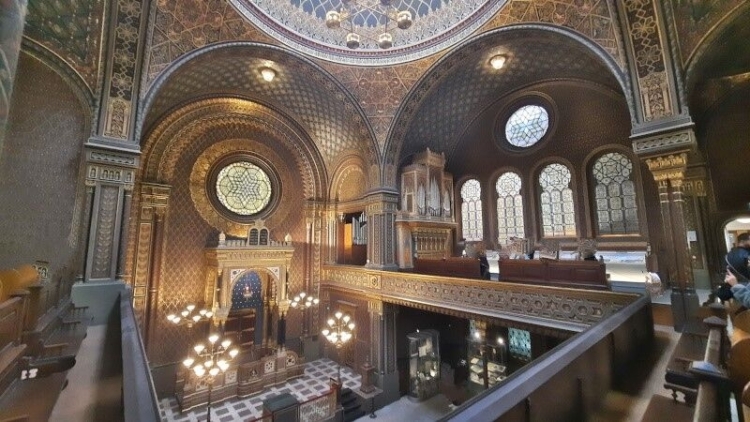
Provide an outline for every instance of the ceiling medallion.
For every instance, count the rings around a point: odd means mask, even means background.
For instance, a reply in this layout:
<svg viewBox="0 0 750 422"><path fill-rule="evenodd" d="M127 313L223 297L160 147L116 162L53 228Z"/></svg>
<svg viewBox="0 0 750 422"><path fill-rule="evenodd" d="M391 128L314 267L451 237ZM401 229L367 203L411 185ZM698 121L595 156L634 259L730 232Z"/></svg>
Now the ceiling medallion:
<svg viewBox="0 0 750 422"><path fill-rule="evenodd" d="M242 15L267 33L294 49L318 58L343 64L373 66L389 65L403 63L435 54L460 42L488 22L509 0L356 0L229 0ZM343 35L341 28L346 30Z"/></svg>

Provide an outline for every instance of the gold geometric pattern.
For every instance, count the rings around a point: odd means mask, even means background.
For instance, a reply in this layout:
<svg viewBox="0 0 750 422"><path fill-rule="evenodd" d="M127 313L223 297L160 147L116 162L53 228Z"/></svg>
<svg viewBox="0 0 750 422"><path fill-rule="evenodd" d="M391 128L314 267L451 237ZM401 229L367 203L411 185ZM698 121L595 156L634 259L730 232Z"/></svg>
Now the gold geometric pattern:
<svg viewBox="0 0 750 422"><path fill-rule="evenodd" d="M481 111L495 102L504 94L511 92L519 87L554 78L561 79L587 80L607 87L616 92L622 92L617 77L592 50L555 31L522 27L490 33L465 46L460 50L445 57L422 78L405 100L409 103L402 106L396 119L398 124L393 127L385 156L388 163L397 163L407 157L428 147L435 151L444 152L449 163L464 129ZM489 58L497 52L498 46L502 46L508 56L505 66L498 73L488 65Z"/></svg>
<svg viewBox="0 0 750 422"><path fill-rule="evenodd" d="M212 43L223 41L239 40L256 41L268 43L277 43L273 38L269 37L239 15L235 9L227 3L208 0L172 0L170 1L156 1L152 3L154 19L149 45L146 69L146 82L141 89L145 92L160 72L167 68L172 62L184 54Z"/></svg>
<svg viewBox="0 0 750 422"><path fill-rule="evenodd" d="M246 43L232 43L211 46L185 57L186 61L165 72L152 87L146 101L144 117L142 128L145 133L171 109L195 99L218 96L251 99L260 101L298 123L315 143L325 162L330 165L337 157L346 152L352 152L366 156L371 163L377 162L377 148L370 129L354 98L324 70L308 60L297 56L292 52L271 46ZM270 82L264 81L259 72L261 67L272 67L276 72L276 78Z"/></svg>
<svg viewBox="0 0 750 422"><path fill-rule="evenodd" d="M616 11L611 2L600 0L510 0L496 16L483 27L486 30L523 22L542 22L571 28L587 36L606 50L621 67L625 68L625 58Z"/></svg>

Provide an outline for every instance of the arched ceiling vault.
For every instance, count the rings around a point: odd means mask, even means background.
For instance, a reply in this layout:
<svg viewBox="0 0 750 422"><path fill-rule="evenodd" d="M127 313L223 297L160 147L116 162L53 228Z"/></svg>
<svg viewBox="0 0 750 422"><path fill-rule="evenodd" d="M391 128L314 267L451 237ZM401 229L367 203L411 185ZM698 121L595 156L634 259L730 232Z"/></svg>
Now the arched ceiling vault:
<svg viewBox="0 0 750 422"><path fill-rule="evenodd" d="M737 89L744 89L750 86L750 44L746 41L750 39L750 12L750 2L743 12L736 15L722 27L716 29L712 35L706 38L688 65L686 72L686 83L691 113L695 121L701 121L710 110L717 106Z"/></svg>
<svg viewBox="0 0 750 422"><path fill-rule="evenodd" d="M138 134L145 134L173 110L200 99L214 97L250 98L277 110L282 110L302 126L315 143L329 170L331 165L340 155L355 152L367 158L369 166L379 162L374 134L357 102L331 75L311 61L287 49L263 44L244 42L232 42L215 44L187 55L174 63L157 79L148 92L138 120ZM277 72L275 78L269 83L262 78L260 71L264 66Z"/></svg>
<svg viewBox="0 0 750 422"><path fill-rule="evenodd" d="M513 25L483 34L458 47L439 61L423 77L407 97L394 120L386 147L385 162L397 165L411 155L428 147L434 151L445 152L449 162L465 128L485 108L500 98L521 88L544 81L559 79L584 80L604 87L625 96L633 116L633 104L628 81L608 54L587 39L565 29L543 25ZM496 70L489 65L489 59L496 54L504 54L507 58L504 68ZM393 176L384 174L384 181Z"/></svg>

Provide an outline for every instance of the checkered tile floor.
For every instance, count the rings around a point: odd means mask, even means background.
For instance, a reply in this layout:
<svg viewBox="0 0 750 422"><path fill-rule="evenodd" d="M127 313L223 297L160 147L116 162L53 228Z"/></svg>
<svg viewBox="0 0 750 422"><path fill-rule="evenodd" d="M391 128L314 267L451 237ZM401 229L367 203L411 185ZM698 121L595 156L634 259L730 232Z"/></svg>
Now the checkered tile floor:
<svg viewBox="0 0 750 422"><path fill-rule="evenodd" d="M248 398L228 400L218 404L212 404L211 415L212 421L229 422L248 420L261 416L263 400L284 393L291 393L301 402L321 395L329 390L329 378L337 378L338 365L332 360L324 358L306 364L304 376L295 379L283 385L278 385L265 390L257 395ZM206 420L206 408L197 408L185 413L180 413L178 404L175 398L165 398L160 401L160 410L163 421L172 422L197 422ZM361 386L361 375L354 373L349 367L341 367L341 377L344 388L357 389Z"/></svg>

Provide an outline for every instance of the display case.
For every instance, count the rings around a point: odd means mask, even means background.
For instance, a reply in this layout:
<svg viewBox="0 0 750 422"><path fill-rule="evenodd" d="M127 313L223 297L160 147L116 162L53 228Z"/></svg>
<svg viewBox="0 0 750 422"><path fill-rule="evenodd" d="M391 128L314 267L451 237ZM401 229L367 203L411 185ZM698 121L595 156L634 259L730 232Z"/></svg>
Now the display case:
<svg viewBox="0 0 750 422"><path fill-rule="evenodd" d="M409 355L409 387L408 396L411 400L420 401L430 398L438 393L440 373L439 333L434 330L424 330L407 335Z"/></svg>
<svg viewBox="0 0 750 422"><path fill-rule="evenodd" d="M475 386L486 388L492 387L507 377L507 368L505 362L505 344L497 344L497 345L478 342L469 338L468 344L469 372L469 381Z"/></svg>

